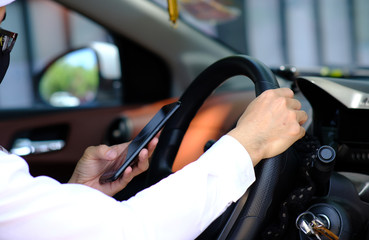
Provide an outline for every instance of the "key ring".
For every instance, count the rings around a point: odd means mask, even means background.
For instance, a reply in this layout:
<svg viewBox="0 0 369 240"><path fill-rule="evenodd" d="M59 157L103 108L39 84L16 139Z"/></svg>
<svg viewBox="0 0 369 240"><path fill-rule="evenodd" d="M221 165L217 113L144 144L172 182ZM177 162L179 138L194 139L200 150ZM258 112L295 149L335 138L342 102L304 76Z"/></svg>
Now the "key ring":
<svg viewBox="0 0 369 240"><path fill-rule="evenodd" d="M313 221L313 220L317 218L316 217L313 213L309 211L306 211L302 213L296 218L296 222L295 223L297 228L301 230L300 226L299 224L301 220L306 220L304 219L302 218L309 215L313 218L309 220L306 222L310 222L309 223Z"/></svg>
<svg viewBox="0 0 369 240"><path fill-rule="evenodd" d="M338 236L336 235L327 228L322 221L311 212L309 211L305 211L298 216L296 220L296 227L306 235L308 236L315 235L316 239L321 239L320 236L323 236L331 240L339 240Z"/></svg>

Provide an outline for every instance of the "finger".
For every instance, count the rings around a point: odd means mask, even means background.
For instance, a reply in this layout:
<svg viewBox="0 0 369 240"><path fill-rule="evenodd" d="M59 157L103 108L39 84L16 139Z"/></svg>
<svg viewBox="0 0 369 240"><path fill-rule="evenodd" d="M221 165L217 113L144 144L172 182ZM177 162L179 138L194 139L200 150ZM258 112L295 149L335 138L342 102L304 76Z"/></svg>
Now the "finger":
<svg viewBox="0 0 369 240"><path fill-rule="evenodd" d="M142 149L140 153L139 152L139 157L138 157L139 159L137 167L140 171L140 172L145 171L148 169L149 165L149 153L147 149Z"/></svg>
<svg viewBox="0 0 369 240"><path fill-rule="evenodd" d="M117 181L119 181L119 185L123 186L124 187L132 180L134 176L133 175L133 170L131 166L127 167L123 173L122 177Z"/></svg>
<svg viewBox="0 0 369 240"><path fill-rule="evenodd" d="M301 126L300 129L300 136L299 134L300 138L298 139L300 139L304 136L306 132L305 128Z"/></svg>
<svg viewBox="0 0 369 240"><path fill-rule="evenodd" d="M111 148L107 151L106 151L105 155L105 159L108 160L115 160L117 158L118 154L116 150L112 148Z"/></svg>
<svg viewBox="0 0 369 240"><path fill-rule="evenodd" d="M148 151L149 153L149 155L150 157L152 153L156 147L159 140L158 137L154 137L149 143L147 146Z"/></svg>
<svg viewBox="0 0 369 240"><path fill-rule="evenodd" d="M302 109L300 108L302 107L301 102L296 99L292 98L287 98L286 100L287 106L291 109L298 110Z"/></svg>
<svg viewBox="0 0 369 240"><path fill-rule="evenodd" d="M140 152L138 156L139 161L145 160L148 159L148 150L145 148L143 148Z"/></svg>
<svg viewBox="0 0 369 240"><path fill-rule="evenodd" d="M161 130L154 136L157 138L159 138L161 134L162 130Z"/></svg>
<svg viewBox="0 0 369 240"><path fill-rule="evenodd" d="M298 110L296 116L297 116L297 120L301 126L303 124L308 120L308 116L306 112L302 110Z"/></svg>
<svg viewBox="0 0 369 240"><path fill-rule="evenodd" d="M87 148L85 152L86 157L90 159L101 159L112 160L116 158L117 157L117 153L111 148L106 145L100 145L98 146L92 146Z"/></svg>
<svg viewBox="0 0 369 240"><path fill-rule="evenodd" d="M277 88L279 89L275 89L271 90L274 91L281 96L289 98L293 98L294 96L294 92L289 88Z"/></svg>
<svg viewBox="0 0 369 240"><path fill-rule="evenodd" d="M128 142L127 142L111 146L111 147L117 151L119 155L123 153L126 149L130 143L132 141Z"/></svg>

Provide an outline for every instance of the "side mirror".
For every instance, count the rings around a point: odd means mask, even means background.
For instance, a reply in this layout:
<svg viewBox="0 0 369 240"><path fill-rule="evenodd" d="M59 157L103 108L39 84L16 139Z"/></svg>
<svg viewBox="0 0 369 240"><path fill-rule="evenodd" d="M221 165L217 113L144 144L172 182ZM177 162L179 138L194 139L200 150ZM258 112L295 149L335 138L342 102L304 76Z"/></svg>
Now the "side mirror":
<svg viewBox="0 0 369 240"><path fill-rule="evenodd" d="M107 105L111 101L116 102L120 97L120 85L121 74L119 54L117 47L111 43L92 43L90 46L71 51L61 55L50 63L42 72L39 79L38 92L41 99L47 103L54 107L74 107L94 104L95 105Z"/></svg>

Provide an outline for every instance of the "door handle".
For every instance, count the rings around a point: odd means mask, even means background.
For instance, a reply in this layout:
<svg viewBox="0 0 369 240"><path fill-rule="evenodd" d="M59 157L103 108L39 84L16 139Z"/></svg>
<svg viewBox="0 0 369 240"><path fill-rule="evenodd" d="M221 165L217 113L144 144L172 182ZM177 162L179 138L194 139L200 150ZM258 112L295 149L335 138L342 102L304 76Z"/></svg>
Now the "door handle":
<svg viewBox="0 0 369 240"><path fill-rule="evenodd" d="M33 141L27 138L20 138L15 140L13 145L10 150L11 153L21 156L24 156L34 154L51 152L61 150L65 145L65 141L60 139L52 140Z"/></svg>

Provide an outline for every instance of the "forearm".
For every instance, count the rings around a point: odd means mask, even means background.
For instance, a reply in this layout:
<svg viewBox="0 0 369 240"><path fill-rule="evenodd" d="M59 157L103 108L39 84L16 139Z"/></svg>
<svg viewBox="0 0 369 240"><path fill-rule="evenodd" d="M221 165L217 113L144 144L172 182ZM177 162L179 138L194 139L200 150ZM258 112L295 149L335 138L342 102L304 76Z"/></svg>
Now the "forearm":
<svg viewBox="0 0 369 240"><path fill-rule="evenodd" d="M135 197L123 202L119 202L94 189L78 184L61 184L47 177L32 178L29 174L25 161L15 156L7 155L0 159L2 187L0 192L2 196L0 203L0 210L4 213L0 219L0 238L17 239L29 238L38 239L53 239L57 238L78 239L104 238L109 239L193 239L198 235L232 203L242 195L254 180L254 174L252 165L245 150L235 139L229 137L225 142L222 138L222 144L216 145L198 160L154 186L141 192Z"/></svg>
<svg viewBox="0 0 369 240"><path fill-rule="evenodd" d="M147 231L145 238L150 239L193 239L197 236L233 202L239 199L255 179L252 163L245 149L234 139L228 136L215 145L198 160L196 161L150 188L143 191L123 204L128 207L137 214L136 219ZM132 234L137 231L142 229L132 229Z"/></svg>

